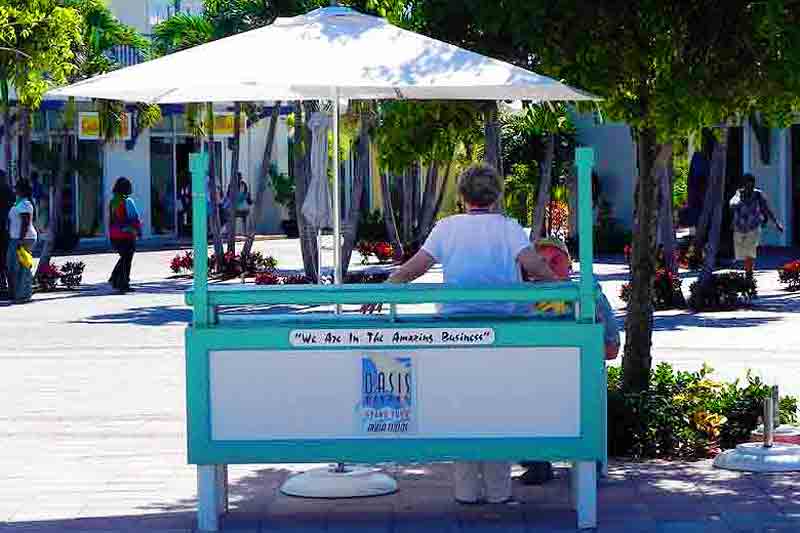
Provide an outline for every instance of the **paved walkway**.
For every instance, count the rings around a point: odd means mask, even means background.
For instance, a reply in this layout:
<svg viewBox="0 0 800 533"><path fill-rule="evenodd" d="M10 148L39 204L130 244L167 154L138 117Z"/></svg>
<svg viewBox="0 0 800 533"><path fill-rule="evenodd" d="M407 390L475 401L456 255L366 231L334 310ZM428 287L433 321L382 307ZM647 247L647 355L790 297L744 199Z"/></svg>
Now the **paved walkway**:
<svg viewBox="0 0 800 533"><path fill-rule="evenodd" d="M105 282L116 258L109 254L87 255L86 286L78 292L36 295L33 304L0 307L0 395L0 531L190 531L194 523L195 475L185 458L183 330L190 317L180 292L189 282L166 278L172 252L150 252L137 255L133 272L140 291L126 296L113 295ZM544 487L515 487L518 506L457 507L451 500L448 466L396 468L401 490L397 495L364 501L310 502L276 495L275 489L289 472L304 468L301 464L281 467L253 466L232 467L232 513L224 523L226 531L557 531L573 531L575 515L567 509L564 476ZM796 488L796 476L753 476L712 470L707 462L691 463L616 464L600 492L600 531L800 531L800 488ZM730 313L659 312L654 337L654 357L692 369L709 360L723 377L740 377L745 368L759 367L778 378L784 391L800 394L800 364L796 351L800 295L779 292L774 272L764 271L757 275L762 296L753 309ZM259 242L259 248L276 255L283 268L300 268L296 241ZM626 274L623 265L603 261L595 269L616 307L618 289Z"/></svg>

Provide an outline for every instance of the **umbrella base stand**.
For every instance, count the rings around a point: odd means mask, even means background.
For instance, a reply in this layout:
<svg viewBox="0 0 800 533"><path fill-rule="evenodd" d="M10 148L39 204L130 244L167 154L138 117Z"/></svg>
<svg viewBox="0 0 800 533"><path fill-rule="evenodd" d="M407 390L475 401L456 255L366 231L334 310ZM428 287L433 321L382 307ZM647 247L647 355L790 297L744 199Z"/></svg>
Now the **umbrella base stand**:
<svg viewBox="0 0 800 533"><path fill-rule="evenodd" d="M348 498L369 497L390 494L397 491L397 483L393 478L374 468L338 465L330 467L314 469L291 477L284 482L280 489L282 493L291 496L310 498Z"/></svg>
<svg viewBox="0 0 800 533"><path fill-rule="evenodd" d="M786 424L775 427L773 435L774 442L792 444L800 444L800 427ZM763 442L764 436L764 426L760 425L756 430L751 433L751 442Z"/></svg>
<svg viewBox="0 0 800 533"><path fill-rule="evenodd" d="M769 447L759 443L746 443L738 445L735 449L729 450L717 456L713 463L715 467L724 469L742 471L766 473L771 472L781 472L800 471L800 445L776 443Z"/></svg>

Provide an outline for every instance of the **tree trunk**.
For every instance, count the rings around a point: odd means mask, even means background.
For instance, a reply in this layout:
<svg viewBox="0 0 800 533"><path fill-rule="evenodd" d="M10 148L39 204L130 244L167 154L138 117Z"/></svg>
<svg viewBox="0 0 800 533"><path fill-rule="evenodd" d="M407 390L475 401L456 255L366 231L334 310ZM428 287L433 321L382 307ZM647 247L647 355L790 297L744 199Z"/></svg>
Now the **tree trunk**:
<svg viewBox="0 0 800 533"><path fill-rule="evenodd" d="M498 107L496 102L491 102L488 106L485 116L484 132L485 134L485 146L484 157L485 163L496 169L499 175L502 175L502 165L500 135L500 127L498 114Z"/></svg>
<svg viewBox="0 0 800 533"><path fill-rule="evenodd" d="M653 315L652 294L655 271L656 229L658 190L656 175L658 165L663 158L664 148L656 144L656 131L652 128L646 128L637 132L637 152L639 176L638 184L636 188L631 267L631 296L627 307L625 351L622 364L624 390L634 392L644 390L648 385L652 359L651 354Z"/></svg>
<svg viewBox="0 0 800 533"><path fill-rule="evenodd" d="M351 258L357 239L362 201L364 196L364 184L370 181L370 171L371 167L370 152L369 124L365 113L361 119L361 125L355 152L354 171L351 192L350 208L347 214L343 237L342 258L342 264L343 276L347 274Z"/></svg>
<svg viewBox="0 0 800 533"><path fill-rule="evenodd" d="M45 266L49 265L52 254L55 247L55 242L60 231L62 223L63 205L63 199L66 177L68 170L69 157L72 139L68 132L68 128L65 127L62 134L62 147L59 154L59 163L57 171L54 174L54 183L53 200L50 207L49 225L37 266L36 277L42 272Z"/></svg>
<svg viewBox="0 0 800 533"><path fill-rule="evenodd" d="M659 203L658 242L663 248L663 252L666 269L674 274L678 274L678 266L675 258L676 242L673 215L672 201L673 179L673 158L672 154L673 148L671 143L663 145L666 160L659 172Z"/></svg>
<svg viewBox="0 0 800 533"><path fill-rule="evenodd" d="M549 204L551 196L552 178L552 169L555 156L555 134L547 134L545 140L545 153L543 162L540 165L540 177L536 203L530 237L531 242L535 242L541 236L547 207Z"/></svg>
<svg viewBox="0 0 800 533"><path fill-rule="evenodd" d="M19 177L29 180L31 179L31 168L32 164L31 159L31 138L32 134L31 127L31 110L25 106L20 109L20 117L19 172Z"/></svg>
<svg viewBox="0 0 800 533"><path fill-rule="evenodd" d="M251 222L247 237L242 250L242 259L244 260L250 253L255 240L258 222L263 218L265 210L265 205L264 205L272 158L276 128L280 115L280 111L281 101L276 101L273 106L268 129L266 142L260 170L258 175L257 184L256 195L251 217Z"/></svg>
<svg viewBox="0 0 800 533"><path fill-rule="evenodd" d="M577 241L578 231L578 198L577 175L574 166L571 166L567 175L567 191L569 207L568 238L573 244Z"/></svg>
<svg viewBox="0 0 800 533"><path fill-rule="evenodd" d="M304 103L296 102L294 134L294 146L296 150L293 160L296 186L295 191L295 202L296 216L300 237L301 251L306 277L314 282L318 282L318 269L319 263L318 248L315 228L307 225L302 214L302 206L305 199L311 172L311 153L313 149L311 133L305 122L304 117L309 116L315 109L312 103ZM302 148L302 155L296 152Z"/></svg>
<svg viewBox="0 0 800 533"><path fill-rule="evenodd" d="M395 259L401 259L404 254L403 244L399 234L393 206L388 172L383 172L380 179L382 195L382 206L387 234L395 252Z"/></svg>
<svg viewBox="0 0 800 533"><path fill-rule="evenodd" d="M239 170L240 148L240 136L242 104L238 102L235 103L234 122L234 130L232 138L231 169L227 194L228 202L228 224L227 247L228 253L235 253L236 239L236 202L239 191L238 174ZM246 231L245 227L242 231Z"/></svg>
<svg viewBox="0 0 800 533"><path fill-rule="evenodd" d="M724 187L727 159L727 150L731 128L724 127L720 138L714 149L710 169L708 192L705 199L711 206L710 226L703 247L703 266L699 278L701 286L708 285L711 281L716 262L719 245L724 198Z"/></svg>
<svg viewBox="0 0 800 533"><path fill-rule="evenodd" d="M218 273L223 273L224 269L224 251L221 232L221 224L219 204L219 192L221 188L217 182L216 169L216 156L215 152L213 104L209 103L208 108L209 136L208 134L209 156L209 177L208 182L210 201L211 230L215 257L215 268Z"/></svg>
<svg viewBox="0 0 800 533"><path fill-rule="evenodd" d="M12 156L12 144L13 140L12 131L12 121L10 109L9 105L3 105L3 127L4 129L3 138L5 169L9 185L10 183L13 187Z"/></svg>
<svg viewBox="0 0 800 533"><path fill-rule="evenodd" d="M403 171L401 182L401 189L402 237L404 245L410 243L412 237L413 231L413 166Z"/></svg>

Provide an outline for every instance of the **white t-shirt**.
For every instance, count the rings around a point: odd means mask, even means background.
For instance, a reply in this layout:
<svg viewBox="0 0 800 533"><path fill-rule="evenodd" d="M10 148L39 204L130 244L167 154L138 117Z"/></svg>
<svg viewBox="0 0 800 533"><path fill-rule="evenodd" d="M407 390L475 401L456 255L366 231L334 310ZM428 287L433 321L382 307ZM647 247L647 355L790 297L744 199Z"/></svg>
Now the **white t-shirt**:
<svg viewBox="0 0 800 533"><path fill-rule="evenodd" d="M33 219L34 208L32 203L27 198L16 202L9 212L9 234L11 239L19 239L22 222L22 214L29 214L32 222L29 224L25 239L35 240L37 237L37 232L34 226Z"/></svg>
<svg viewBox="0 0 800 533"><path fill-rule="evenodd" d="M521 268L516 259L522 250L530 246L529 238L524 229L514 220L497 213L456 214L438 222L422 247L431 256L442 265L445 283L457 285L507 285L521 282ZM444 304L438 307L441 313L454 314L475 313L488 314L510 314L522 311L519 305L499 302Z"/></svg>

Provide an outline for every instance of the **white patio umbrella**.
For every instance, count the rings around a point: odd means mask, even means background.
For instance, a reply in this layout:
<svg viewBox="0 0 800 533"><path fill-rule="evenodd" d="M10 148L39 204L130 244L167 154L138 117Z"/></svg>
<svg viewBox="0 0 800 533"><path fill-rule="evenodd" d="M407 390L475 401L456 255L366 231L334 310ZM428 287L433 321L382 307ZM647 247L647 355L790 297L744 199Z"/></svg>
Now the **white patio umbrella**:
<svg viewBox="0 0 800 533"><path fill-rule="evenodd" d="M331 120L327 115L321 112L314 112L308 123L312 133L311 178L305 199L300 212L313 230L317 243L317 264L318 283L321 283L322 261L322 255L320 234L322 229L331 226L331 205L327 171L328 165L328 131L331 125Z"/></svg>
<svg viewBox="0 0 800 533"><path fill-rule="evenodd" d="M338 142L338 119L339 99L444 99L497 100L507 99L576 101L594 99L592 95L538 74L392 25L385 20L342 7L329 7L315 10L301 16L277 19L273 24L89 79L50 92L50 96L70 96L161 103L331 99L334 104L334 190L339 191ZM341 239L339 194L333 194L335 282L341 283L340 247ZM268 54L270 61L263 63L258 60Z"/></svg>

